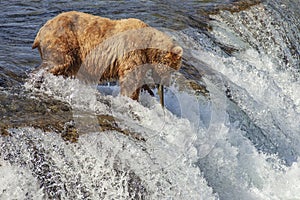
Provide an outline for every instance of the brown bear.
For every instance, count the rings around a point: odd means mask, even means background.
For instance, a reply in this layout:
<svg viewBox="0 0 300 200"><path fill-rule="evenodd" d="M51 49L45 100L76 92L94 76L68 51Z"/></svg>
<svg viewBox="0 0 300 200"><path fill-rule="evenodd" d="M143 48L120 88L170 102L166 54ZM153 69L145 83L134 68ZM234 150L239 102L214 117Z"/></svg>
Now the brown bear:
<svg viewBox="0 0 300 200"><path fill-rule="evenodd" d="M151 27L140 20L132 18L127 19L115 20L75 11L62 13L50 20L39 30L32 46L32 48L38 47L42 61L41 68L45 68L51 73L68 77L75 77L90 82L99 82L113 80L118 80L120 85L121 93L133 99L138 100L140 90L143 86L151 84L163 84L167 83L170 76L170 72L180 68L183 51L181 47L176 45L172 39L161 31Z"/></svg>

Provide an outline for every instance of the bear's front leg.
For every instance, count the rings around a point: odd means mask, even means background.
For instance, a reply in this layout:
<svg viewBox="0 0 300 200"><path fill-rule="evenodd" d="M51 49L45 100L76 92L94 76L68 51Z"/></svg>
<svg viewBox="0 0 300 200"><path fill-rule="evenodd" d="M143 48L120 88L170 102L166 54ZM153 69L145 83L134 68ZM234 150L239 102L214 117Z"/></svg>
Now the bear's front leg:
<svg viewBox="0 0 300 200"><path fill-rule="evenodd" d="M120 88L121 92L120 90L121 95L127 96L134 100L137 100L138 102L139 98L140 90L143 84L141 83L140 82L141 73L136 71L137 70L131 70L129 71L124 73L124 75L120 76L119 80Z"/></svg>

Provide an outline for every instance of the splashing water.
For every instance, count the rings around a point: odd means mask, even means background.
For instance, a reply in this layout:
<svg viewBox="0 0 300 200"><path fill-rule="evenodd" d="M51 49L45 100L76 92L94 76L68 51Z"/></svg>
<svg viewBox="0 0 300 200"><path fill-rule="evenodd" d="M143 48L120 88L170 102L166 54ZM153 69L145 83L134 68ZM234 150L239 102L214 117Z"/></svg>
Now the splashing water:
<svg viewBox="0 0 300 200"><path fill-rule="evenodd" d="M75 122L80 121L89 121L77 129L84 131L80 135L79 143L73 144L66 143L54 133L46 133L32 128L16 129L12 130L13 137L2 140L3 149L7 150L1 155L15 163L20 163L34 171L34 175L43 183L43 190L49 197L66 198L95 198L108 199L114 198L121 199L163 199L175 196L179 199L200 199L212 199L216 197L208 186L198 167L193 164L197 161L197 151L193 145L197 137L196 132L205 134L203 129L197 129L187 118L178 118L167 110L163 111L159 103L147 94L143 94L141 104L125 97L119 96L99 96L95 87L82 85L78 80L67 79L46 75L39 91L43 91L47 94L68 102L72 105ZM146 141L140 141L125 135L117 131L107 131L99 132L99 127L92 130L88 127L97 124L96 114L108 114L113 116L120 127L140 135ZM180 102L187 100L194 101L195 107L197 102L195 98L185 93L180 93L173 87L173 93ZM11 157L10 152L25 152L29 156L20 155ZM26 88L36 90L28 81ZM34 166L30 166L38 160L41 160Z"/></svg>
<svg viewBox="0 0 300 200"><path fill-rule="evenodd" d="M285 16L291 20L288 28L285 20L279 18L283 15L265 5L259 4L246 11L235 13L224 11L217 15L209 16L213 19L211 23L215 40L212 40L205 35L201 35L190 29L185 32L202 45L194 47L191 53L194 57L208 65L213 70L209 70L207 74L221 74L226 89L220 87L227 95L231 102L227 103L227 119L218 141L210 153L203 159L199 159L198 163L208 183L219 195L221 199L299 199L300 190L298 186L300 169L298 161L299 151L299 137L300 123L299 102L300 96L297 88L300 88L299 75L299 34L295 30L299 23L293 14ZM232 52L223 51L222 46L230 47ZM221 48L213 43L222 44ZM201 39L195 37L200 35Z"/></svg>

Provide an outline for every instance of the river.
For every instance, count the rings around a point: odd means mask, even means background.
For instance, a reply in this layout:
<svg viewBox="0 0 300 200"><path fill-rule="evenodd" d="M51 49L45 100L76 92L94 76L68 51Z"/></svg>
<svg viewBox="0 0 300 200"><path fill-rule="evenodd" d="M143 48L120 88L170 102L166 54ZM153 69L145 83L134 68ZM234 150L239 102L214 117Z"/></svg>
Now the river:
<svg viewBox="0 0 300 200"><path fill-rule="evenodd" d="M0 138L0 199L168 199L275 200L300 199L300 164L298 158L300 154L300 16L298 0L232 1L209 0L165 1L67 1L21 1L16 0L0 2ZM135 17L168 34L182 46L184 51L182 68L173 75L172 84L165 88L166 110L162 109L157 98L142 92L139 102L120 96L118 85L110 84L97 86L84 84L76 79L67 79L47 74L36 88L36 77L31 73L41 62L38 51L30 48L39 29L46 21L62 12L76 10L114 19Z"/></svg>

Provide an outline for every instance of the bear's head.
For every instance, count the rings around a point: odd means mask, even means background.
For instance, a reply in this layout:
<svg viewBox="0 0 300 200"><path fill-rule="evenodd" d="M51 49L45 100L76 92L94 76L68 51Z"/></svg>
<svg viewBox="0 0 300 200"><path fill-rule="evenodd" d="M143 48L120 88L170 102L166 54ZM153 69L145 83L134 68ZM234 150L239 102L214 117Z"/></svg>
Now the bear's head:
<svg viewBox="0 0 300 200"><path fill-rule="evenodd" d="M148 54L148 59L152 69L153 69L153 73L152 75L156 83L160 83L168 86L171 73L180 69L182 61L182 58L183 50L181 47L176 45L172 43L172 44L169 49L169 50L161 48L162 49L150 49L147 54Z"/></svg>
<svg viewBox="0 0 300 200"><path fill-rule="evenodd" d="M152 64L154 64L154 68L157 73L162 76L163 74L168 73L172 71L179 70L181 66L181 63L183 51L181 47L180 46L176 46L174 45L168 50L158 49L154 50L155 53L153 53L153 51L150 53L150 57L152 57Z"/></svg>

